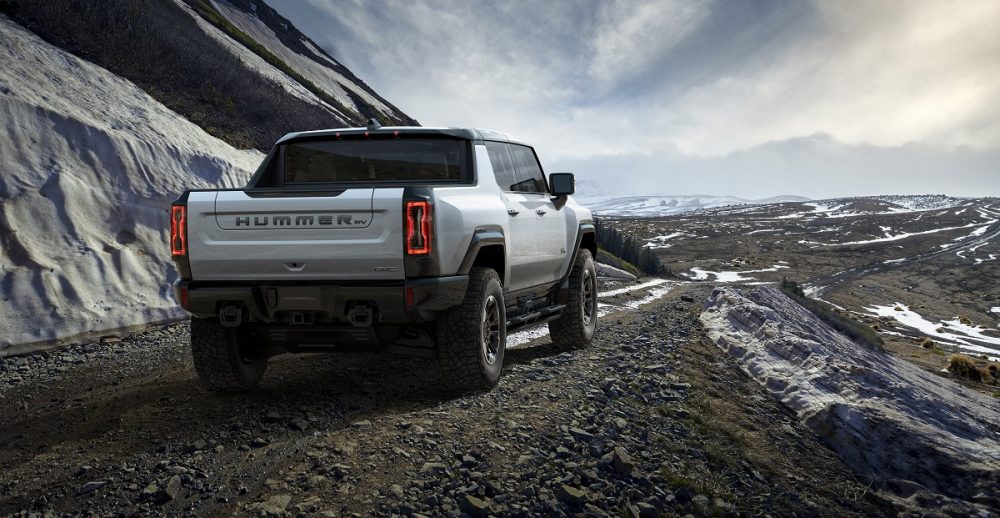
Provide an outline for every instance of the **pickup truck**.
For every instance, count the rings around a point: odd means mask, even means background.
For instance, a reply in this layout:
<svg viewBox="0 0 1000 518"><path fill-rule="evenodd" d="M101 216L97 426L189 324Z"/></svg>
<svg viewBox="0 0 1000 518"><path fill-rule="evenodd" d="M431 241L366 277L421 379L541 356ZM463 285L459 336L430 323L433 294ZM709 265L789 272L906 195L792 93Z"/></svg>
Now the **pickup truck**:
<svg viewBox="0 0 1000 518"><path fill-rule="evenodd" d="M170 205L170 250L178 275L173 287L180 306L191 315L191 349L197 374L210 391L225 392L252 390L260 381L270 356L286 352L349 351L386 351L437 359L442 385L455 390L488 390L497 384L502 370L507 333L547 322L553 343L561 347L583 347L591 341L597 324L596 243L591 212L573 201L574 177L569 172L545 175L532 147L495 131L457 128L383 127L372 119L366 127L301 132L285 135L272 148L244 189L187 190Z"/></svg>

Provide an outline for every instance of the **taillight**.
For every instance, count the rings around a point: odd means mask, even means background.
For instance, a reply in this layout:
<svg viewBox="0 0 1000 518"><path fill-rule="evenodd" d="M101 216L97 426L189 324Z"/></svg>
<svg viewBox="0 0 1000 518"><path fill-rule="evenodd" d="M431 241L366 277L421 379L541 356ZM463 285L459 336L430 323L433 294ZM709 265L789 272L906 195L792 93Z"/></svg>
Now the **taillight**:
<svg viewBox="0 0 1000 518"><path fill-rule="evenodd" d="M410 201L406 202L405 210L406 216L406 253L409 255L418 255L429 254L431 251L431 212L432 206L426 201Z"/></svg>
<svg viewBox="0 0 1000 518"><path fill-rule="evenodd" d="M186 286L180 286L177 290L178 301L181 307L186 310L191 310L190 302L189 291Z"/></svg>
<svg viewBox="0 0 1000 518"><path fill-rule="evenodd" d="M186 205L173 205L171 208L170 231L170 247L172 256L187 256L187 214Z"/></svg>

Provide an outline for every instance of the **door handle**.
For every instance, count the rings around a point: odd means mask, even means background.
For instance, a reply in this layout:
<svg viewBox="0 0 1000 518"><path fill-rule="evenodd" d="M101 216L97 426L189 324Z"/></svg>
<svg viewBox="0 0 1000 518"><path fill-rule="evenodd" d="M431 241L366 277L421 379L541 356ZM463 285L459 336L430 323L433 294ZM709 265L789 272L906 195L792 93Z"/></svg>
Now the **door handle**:
<svg viewBox="0 0 1000 518"><path fill-rule="evenodd" d="M539 216L542 216L548 212L543 209L537 209L536 212Z"/></svg>
<svg viewBox="0 0 1000 518"><path fill-rule="evenodd" d="M507 213L511 216L515 216L519 214L520 212L512 208L508 208L507 211Z"/></svg>

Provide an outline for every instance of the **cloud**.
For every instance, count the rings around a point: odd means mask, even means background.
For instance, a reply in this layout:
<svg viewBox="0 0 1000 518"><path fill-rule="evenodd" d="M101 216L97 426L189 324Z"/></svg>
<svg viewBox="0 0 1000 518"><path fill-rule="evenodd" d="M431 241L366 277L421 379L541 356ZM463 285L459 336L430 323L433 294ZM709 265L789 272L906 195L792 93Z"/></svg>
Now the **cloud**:
<svg viewBox="0 0 1000 518"><path fill-rule="evenodd" d="M829 156L809 147L816 160L828 160L850 170L815 165L813 175L782 174L785 182L760 195L855 190L863 193L875 175L883 186L905 189L910 178L899 164L907 163L926 172L921 189L996 192L993 177L981 172L1000 167L994 152L1000 143L1000 35L994 24L1000 17L1000 3L989 0L952 3L923 0L903 2L842 2L837 0L752 2L613 1L551 2L345 1L341 2L272 0L271 4L389 100L426 125L487 127L507 131L533 143L551 170L572 168L587 176L607 165L623 178L618 184L644 189L650 176L674 179L664 186L704 183L699 192L734 195L741 178L757 178L744 188L768 187L782 164L808 160L796 146L775 146L816 134L830 135L840 151ZM704 182L709 167L723 168L732 182ZM922 165L905 159L906 153L926 158ZM820 171L839 179L829 183Z"/></svg>
<svg viewBox="0 0 1000 518"><path fill-rule="evenodd" d="M817 199L842 196L892 194L944 194L975 197L986 196L1000 197L1000 175L996 169L1000 159L1000 150L980 150L944 148L920 144L893 146L854 145L842 142L825 133L811 136L765 143L755 147L722 155L697 157L669 150L657 150L644 154L622 154L563 160L557 162L558 169L574 171L581 182L588 182L607 194L728 194L751 198L762 198L783 194L801 195Z"/></svg>

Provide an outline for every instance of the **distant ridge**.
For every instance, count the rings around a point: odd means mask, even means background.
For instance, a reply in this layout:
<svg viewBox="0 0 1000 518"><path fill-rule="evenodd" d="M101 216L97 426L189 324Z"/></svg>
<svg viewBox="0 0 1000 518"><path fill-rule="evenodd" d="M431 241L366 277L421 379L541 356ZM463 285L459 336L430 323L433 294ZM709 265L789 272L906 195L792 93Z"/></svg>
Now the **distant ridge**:
<svg viewBox="0 0 1000 518"><path fill-rule="evenodd" d="M810 201L807 197L789 195L781 195L759 200L753 200L730 196L700 195L592 195L584 194L576 196L577 201L590 208L599 215L613 216L661 217L720 207L736 205L760 205L780 203L800 203Z"/></svg>

